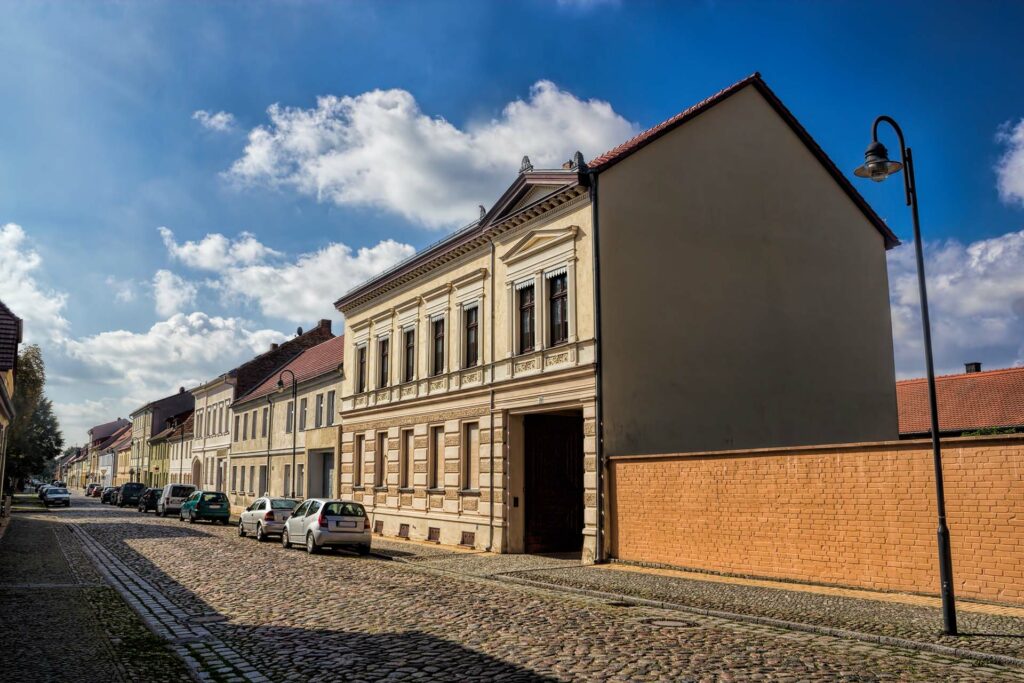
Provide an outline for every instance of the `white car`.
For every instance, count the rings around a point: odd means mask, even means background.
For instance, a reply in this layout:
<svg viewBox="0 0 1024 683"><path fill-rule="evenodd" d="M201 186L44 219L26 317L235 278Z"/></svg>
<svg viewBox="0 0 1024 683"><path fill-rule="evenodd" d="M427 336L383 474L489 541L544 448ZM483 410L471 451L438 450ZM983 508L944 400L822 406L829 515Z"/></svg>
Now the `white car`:
<svg viewBox="0 0 1024 683"><path fill-rule="evenodd" d="M66 488L51 486L43 490L42 499L43 503L48 507L52 505L62 505L68 507L70 506L70 493Z"/></svg>
<svg viewBox="0 0 1024 683"><path fill-rule="evenodd" d="M156 504L156 515L165 517L170 513L175 513L180 511L181 505L196 489L196 487L188 484L173 483L165 485Z"/></svg>
<svg viewBox="0 0 1024 683"><path fill-rule="evenodd" d="M271 535L277 536L282 534L286 522L299 502L293 499L287 498L264 497L256 500L240 514L238 529L238 534L243 537L250 533L254 533L257 541L265 541Z"/></svg>
<svg viewBox="0 0 1024 683"><path fill-rule="evenodd" d="M311 554L317 554L322 547L353 547L362 555L369 554L371 547L371 531L369 519L361 503L332 499L315 498L306 500L297 507L286 522L282 534L281 540L283 548L290 548L293 543L304 543L306 550Z"/></svg>

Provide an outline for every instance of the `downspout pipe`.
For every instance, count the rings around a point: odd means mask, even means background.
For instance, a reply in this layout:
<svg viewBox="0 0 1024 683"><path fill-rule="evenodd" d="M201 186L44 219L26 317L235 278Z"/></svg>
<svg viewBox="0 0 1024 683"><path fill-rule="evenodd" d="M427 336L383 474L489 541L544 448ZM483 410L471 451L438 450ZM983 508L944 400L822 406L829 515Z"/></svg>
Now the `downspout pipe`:
<svg viewBox="0 0 1024 683"><path fill-rule="evenodd" d="M494 468L495 462L494 453L495 443L494 439L495 427L495 392L493 388L494 379L495 357L495 277L496 248L493 237L489 237L490 249L490 312L488 333L490 337L490 382L491 388L489 393L490 399L490 413L489 470L489 536L486 551L491 552L493 547L494 535Z"/></svg>
<svg viewBox="0 0 1024 683"><path fill-rule="evenodd" d="M604 508L605 463L603 441L603 406L602 395L603 383L600 262L599 253L599 173L591 169L585 169L588 180L592 214L592 251L594 282L595 356L596 370L595 402L596 424L597 509L597 527L595 541L595 563L602 563L606 561L604 536L606 524Z"/></svg>
<svg viewBox="0 0 1024 683"><path fill-rule="evenodd" d="M269 492L271 477L271 447L273 428L273 405L272 394L267 394L268 409L267 428L267 444L266 467L266 479L265 484L268 489L260 495L269 496Z"/></svg>

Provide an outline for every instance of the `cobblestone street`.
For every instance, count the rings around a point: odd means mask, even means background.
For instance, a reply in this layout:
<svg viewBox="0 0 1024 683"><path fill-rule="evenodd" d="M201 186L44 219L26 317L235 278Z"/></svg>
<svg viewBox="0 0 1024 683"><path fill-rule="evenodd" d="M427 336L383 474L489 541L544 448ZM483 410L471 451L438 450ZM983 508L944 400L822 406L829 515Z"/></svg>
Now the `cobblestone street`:
<svg viewBox="0 0 1024 683"><path fill-rule="evenodd" d="M196 678L211 680L502 680L708 681L713 680L1024 680L1022 670L963 659L654 608L619 606L605 600L443 571L424 563L400 562L333 551L316 556L239 536L233 526L192 525L113 508L77 496L70 510L17 513L0 546L0 595L5 623L22 641L3 648L3 669L21 673L16 680L50 680L59 671L65 680L182 680L186 663ZM135 641L127 644L110 619L97 621L97 613L115 614L139 622L105 585L112 585L149 624L152 634L136 623ZM96 673L75 670L83 660L98 663ZM90 591L104 597L106 608L85 597ZM60 557L41 557L42 548L55 548Z"/></svg>

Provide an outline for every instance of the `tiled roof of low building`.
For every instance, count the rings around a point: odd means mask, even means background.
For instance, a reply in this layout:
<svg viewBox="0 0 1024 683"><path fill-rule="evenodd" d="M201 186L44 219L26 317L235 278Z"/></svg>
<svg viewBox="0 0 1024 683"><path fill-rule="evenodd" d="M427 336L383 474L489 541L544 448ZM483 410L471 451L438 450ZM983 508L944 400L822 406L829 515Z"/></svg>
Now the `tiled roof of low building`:
<svg viewBox="0 0 1024 683"><path fill-rule="evenodd" d="M953 433L1000 427L1024 427L1024 367L1011 368L936 377L936 394L940 433ZM930 433L930 413L926 378L897 381L897 396L899 415L899 430L901 435L924 434Z"/></svg>
<svg viewBox="0 0 1024 683"><path fill-rule="evenodd" d="M131 426L130 422L124 425L119 429L114 432L106 439L97 446L97 450L103 451L110 448L127 434L130 439Z"/></svg>
<svg viewBox="0 0 1024 683"><path fill-rule="evenodd" d="M18 345L22 342L22 320L11 311L4 303L0 300L0 371L12 370L16 365Z"/></svg>
<svg viewBox="0 0 1024 683"><path fill-rule="evenodd" d="M294 374L296 382L301 383L332 372L336 372L343 362L344 335L340 335L306 350L282 368L268 376L248 393L237 400L236 403L257 399L277 391L278 378L288 369ZM291 378L287 377L285 382L290 384Z"/></svg>

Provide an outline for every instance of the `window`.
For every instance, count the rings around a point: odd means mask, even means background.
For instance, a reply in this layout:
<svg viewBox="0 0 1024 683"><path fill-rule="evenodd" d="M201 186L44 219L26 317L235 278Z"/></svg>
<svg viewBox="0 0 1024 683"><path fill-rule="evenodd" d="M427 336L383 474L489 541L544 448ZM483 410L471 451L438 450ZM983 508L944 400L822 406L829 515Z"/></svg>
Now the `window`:
<svg viewBox="0 0 1024 683"><path fill-rule="evenodd" d="M478 349L479 345L478 332L478 322L479 310L477 306L465 310L464 316L465 336L465 367L472 367L477 365L478 361Z"/></svg>
<svg viewBox="0 0 1024 683"><path fill-rule="evenodd" d="M249 485L250 493L254 493L253 489L255 488L255 466L249 466Z"/></svg>
<svg viewBox="0 0 1024 683"><path fill-rule="evenodd" d="M244 493L246 489L245 487L246 479L246 471L245 466L241 466L240 471L241 469L240 476L240 484L239 491Z"/></svg>
<svg viewBox="0 0 1024 683"><path fill-rule="evenodd" d="M237 442L240 438L240 416L236 415L234 421L234 441Z"/></svg>
<svg viewBox="0 0 1024 683"><path fill-rule="evenodd" d="M196 422L197 422L196 436L202 436L203 420L203 413L199 411L198 417Z"/></svg>
<svg viewBox="0 0 1024 683"><path fill-rule="evenodd" d="M237 490L236 486L237 482L237 466L232 466L231 483L231 489L233 492Z"/></svg>
<svg viewBox="0 0 1024 683"><path fill-rule="evenodd" d="M248 438L249 422L249 414L247 413L243 415L243 423L242 438L243 440Z"/></svg>
<svg viewBox="0 0 1024 683"><path fill-rule="evenodd" d="M257 420L258 412L255 408L252 412L251 433L251 438L254 439L256 438L257 426Z"/></svg>
<svg viewBox="0 0 1024 683"><path fill-rule="evenodd" d="M533 351L535 342L534 325L534 287L530 285L519 290L518 294L519 300L519 352L522 353Z"/></svg>
<svg viewBox="0 0 1024 683"><path fill-rule="evenodd" d="M364 450L365 436L360 434L355 436L353 459L353 487L362 487L362 475L364 456Z"/></svg>
<svg viewBox="0 0 1024 683"><path fill-rule="evenodd" d="M403 381L408 382L413 381L415 377L415 330L409 329L404 332L404 372Z"/></svg>
<svg viewBox="0 0 1024 683"><path fill-rule="evenodd" d="M259 465L259 485L257 491L258 494L266 494L267 480L267 465Z"/></svg>
<svg viewBox="0 0 1024 683"><path fill-rule="evenodd" d="M414 458L414 432L411 428L403 431L401 435L400 470L400 488L413 488Z"/></svg>
<svg viewBox="0 0 1024 683"><path fill-rule="evenodd" d="M385 338L378 341L379 367L378 387L387 387L389 380L389 362L390 338Z"/></svg>
<svg viewBox="0 0 1024 683"><path fill-rule="evenodd" d="M309 501L301 503L292 513L296 518L304 516L306 511L310 505ZM286 470L290 466L286 466Z"/></svg>
<svg viewBox="0 0 1024 683"><path fill-rule="evenodd" d="M548 279L549 292L550 342L552 346L568 341L568 298L567 275L564 273Z"/></svg>
<svg viewBox="0 0 1024 683"><path fill-rule="evenodd" d="M461 487L465 490L475 490L479 488L479 424L475 422L463 425L462 451L463 459L461 470L463 479Z"/></svg>
<svg viewBox="0 0 1024 683"><path fill-rule="evenodd" d="M386 472L385 472L387 460L387 432L378 432L374 464L374 483L376 487L382 487L386 485Z"/></svg>
<svg viewBox="0 0 1024 683"><path fill-rule="evenodd" d="M304 483L304 464L298 464L296 470L296 495L300 497L304 495L303 489Z"/></svg>
<svg viewBox="0 0 1024 683"><path fill-rule="evenodd" d="M219 410L220 415L219 426L219 432L222 433L226 431L226 405L222 405Z"/></svg>
<svg viewBox="0 0 1024 683"><path fill-rule="evenodd" d="M300 431L305 431L307 424L307 399L303 397L300 401L299 428Z"/></svg>
<svg viewBox="0 0 1024 683"><path fill-rule="evenodd" d="M323 426L323 414L324 398L323 394L317 394L315 398L315 404L314 425L317 429Z"/></svg>
<svg viewBox="0 0 1024 683"><path fill-rule="evenodd" d="M431 436L429 446L429 461L430 465L429 470L430 477L429 488L436 489L442 488L444 484L444 430L443 426L431 427L430 434Z"/></svg>
<svg viewBox="0 0 1024 683"><path fill-rule="evenodd" d="M262 417L261 436L265 438L268 434L269 406L263 408Z"/></svg>
<svg viewBox="0 0 1024 683"><path fill-rule="evenodd" d="M358 368L356 393L362 393L366 391L367 377L367 369L366 346L364 345L357 349Z"/></svg>
<svg viewBox="0 0 1024 683"><path fill-rule="evenodd" d="M292 433L294 425L294 401L289 401L287 405L286 414L286 427L285 429L286 433Z"/></svg>
<svg viewBox="0 0 1024 683"><path fill-rule="evenodd" d="M332 426L334 423L335 399L335 391L332 390L327 393L326 422L327 426Z"/></svg>
<svg viewBox="0 0 1024 683"><path fill-rule="evenodd" d="M436 375L443 374L445 367L445 358L444 354L445 338L445 320L441 318L432 322L433 342L433 359L432 374Z"/></svg>
<svg viewBox="0 0 1024 683"><path fill-rule="evenodd" d="M283 470L283 495L288 496L293 494L291 487L291 464L285 464Z"/></svg>

